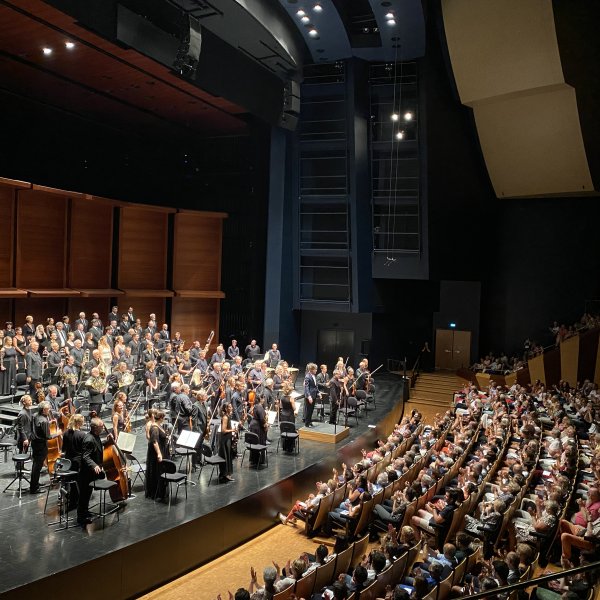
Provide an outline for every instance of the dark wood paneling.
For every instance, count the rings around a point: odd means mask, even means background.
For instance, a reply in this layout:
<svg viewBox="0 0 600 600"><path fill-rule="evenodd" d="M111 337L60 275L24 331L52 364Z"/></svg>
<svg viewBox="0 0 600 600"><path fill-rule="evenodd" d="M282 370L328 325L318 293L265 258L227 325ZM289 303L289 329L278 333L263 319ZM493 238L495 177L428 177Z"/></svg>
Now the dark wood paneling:
<svg viewBox="0 0 600 600"><path fill-rule="evenodd" d="M545 383L546 387L550 387L558 383L561 378L561 365L560 352L557 348L556 350L551 350L543 355L544 361L544 366L546 379Z"/></svg>
<svg viewBox="0 0 600 600"><path fill-rule="evenodd" d="M14 202L16 192L13 187L0 185L0 283L0 287L6 288L13 287L14 246L15 217Z"/></svg>
<svg viewBox="0 0 600 600"><path fill-rule="evenodd" d="M167 238L168 214L142 208L122 207L121 212L119 244L119 266L118 287L122 289L164 289L166 285Z"/></svg>
<svg viewBox="0 0 600 600"><path fill-rule="evenodd" d="M218 329L219 319L219 299L211 299L181 298L177 297L172 300L171 327L172 332L179 331L186 342L186 348L195 340L199 340L203 346L211 330L215 330L215 336L211 347L215 347L219 340L219 333Z"/></svg>
<svg viewBox="0 0 600 600"><path fill-rule="evenodd" d="M73 199L71 205L69 281L68 286L74 288L110 288L111 284L113 219L113 206L105 202L99 202L87 199Z"/></svg>
<svg viewBox="0 0 600 600"><path fill-rule="evenodd" d="M136 318L140 318L143 327L146 327L151 313L155 313L157 318L159 329L165 320L166 302L165 298L159 297L136 297L132 295L125 295L118 298L117 304L119 308L120 313L125 312L132 305Z"/></svg>
<svg viewBox="0 0 600 600"><path fill-rule="evenodd" d="M106 322L108 313L110 312L111 304L109 298L94 298L77 297L68 299L68 310L66 314L68 314L72 323L77 319L80 312L85 312L88 320L91 318L92 313L97 312L104 325L108 325Z"/></svg>
<svg viewBox="0 0 600 600"><path fill-rule="evenodd" d="M6 321L12 320L13 310L13 301L9 299L0 298L0 327L3 328Z"/></svg>
<svg viewBox="0 0 600 600"><path fill-rule="evenodd" d="M28 298L26 299L17 299L14 301L15 305L15 325L23 325L25 322L25 316L29 314L33 316L35 324L41 324L45 325L48 316L60 321L65 314L67 301L62 298Z"/></svg>
<svg viewBox="0 0 600 600"><path fill-rule="evenodd" d="M211 217L200 213L196 214L187 212L175 214L173 262L173 286L175 290L197 290L216 291L220 290L221 276L222 216Z"/></svg>
<svg viewBox="0 0 600 600"><path fill-rule="evenodd" d="M67 198L56 194L31 190L19 190L17 206L17 243L16 286L24 288L64 288L66 283L66 242L67 220Z"/></svg>

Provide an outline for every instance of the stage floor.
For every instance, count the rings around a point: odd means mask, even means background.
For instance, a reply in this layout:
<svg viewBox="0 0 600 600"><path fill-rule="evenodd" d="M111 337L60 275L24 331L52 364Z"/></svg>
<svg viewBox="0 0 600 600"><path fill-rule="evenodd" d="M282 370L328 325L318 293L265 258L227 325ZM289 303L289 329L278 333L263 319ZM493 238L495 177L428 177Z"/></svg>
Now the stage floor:
<svg viewBox="0 0 600 600"><path fill-rule="evenodd" d="M135 495L121 512L119 522L112 516L107 518L104 531L97 522L83 530L79 527L57 532L47 524L57 520L56 491L51 491L47 514L43 514L46 495L42 493L31 498L26 491L19 502L17 492L0 493L0 594L56 573L67 570L133 544L146 540L257 493L282 480L323 461L325 457L333 459L347 446L370 430L369 425L376 425L402 397L402 379L394 375L384 374L377 377L377 408L370 411L359 420L358 426L350 427L350 436L336 445L302 440L300 455L275 454L279 431L271 430L272 444L269 448L269 466L258 471L249 469L247 456L241 468L241 457L234 462L235 483L215 484L214 477L209 491L208 484L211 468L205 467L197 486L188 486L188 500L183 489L171 506L145 499L143 485L138 481L132 490ZM9 452L8 463L4 463L3 453L0 464L0 485L3 490L13 477L13 464ZM139 432L134 453L140 461L145 462L147 444L143 432ZM110 574L103 573L99 575L99 584L110 590ZM160 547L157 552L169 552L170 548ZM197 473L193 473L191 481L196 481ZM42 476L42 483L47 483L47 476ZM239 443L239 451L243 451L243 442ZM61 591L56 589L56 596L61 595ZM297 426L302 426L298 417Z"/></svg>

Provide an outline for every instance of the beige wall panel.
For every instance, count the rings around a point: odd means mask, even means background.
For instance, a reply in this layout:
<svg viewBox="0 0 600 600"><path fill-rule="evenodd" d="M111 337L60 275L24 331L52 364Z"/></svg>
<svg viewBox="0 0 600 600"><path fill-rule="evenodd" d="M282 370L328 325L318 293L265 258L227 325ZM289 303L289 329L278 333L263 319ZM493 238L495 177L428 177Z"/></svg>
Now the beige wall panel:
<svg viewBox="0 0 600 600"><path fill-rule="evenodd" d="M454 74L462 104L469 104L485 98L518 92L532 88L552 85L564 82L557 41L551 0L442 0L445 33Z"/></svg>
<svg viewBox="0 0 600 600"><path fill-rule="evenodd" d="M550 91L482 103L473 108L482 150L497 197L512 197L591 192L593 187L583 143L574 89L566 84Z"/></svg>
<svg viewBox="0 0 600 600"><path fill-rule="evenodd" d="M579 356L579 336L575 336L566 340L560 344L561 374L561 379L567 381L571 386L575 386L577 379Z"/></svg>
<svg viewBox="0 0 600 600"><path fill-rule="evenodd" d="M546 379L544 363L544 355L540 355L533 358L528 361L528 366L531 379L532 383L539 379L544 384L546 383Z"/></svg>
<svg viewBox="0 0 600 600"><path fill-rule="evenodd" d="M181 298L177 297L172 299L171 332L179 331L185 341L185 347L189 348L192 342L198 339L203 347L209 335L211 330L215 331L215 335L211 345L212 351L220 341L218 328L219 320L219 307L220 301L215 299Z"/></svg>

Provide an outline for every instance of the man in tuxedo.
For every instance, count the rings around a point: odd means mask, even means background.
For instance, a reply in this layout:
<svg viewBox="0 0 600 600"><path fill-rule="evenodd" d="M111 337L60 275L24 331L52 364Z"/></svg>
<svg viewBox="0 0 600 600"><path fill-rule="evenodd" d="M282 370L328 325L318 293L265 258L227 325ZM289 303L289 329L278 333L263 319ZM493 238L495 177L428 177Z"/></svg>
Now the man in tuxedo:
<svg viewBox="0 0 600 600"><path fill-rule="evenodd" d="M87 331L88 327L88 319L87 321L85 312L80 312L79 314L79 318L75 321L74 325L77 327L80 323L83 327L84 332Z"/></svg>
<svg viewBox="0 0 600 600"><path fill-rule="evenodd" d="M199 390L195 395L193 422L193 430L200 433L200 437L195 447L196 454L193 458L193 466L197 466L202 460L202 446L205 435L208 419L208 412L206 404L207 398L207 392L204 390Z"/></svg>
<svg viewBox="0 0 600 600"><path fill-rule="evenodd" d="M66 346L66 342L67 338L66 332L64 329L64 324L60 321L56 323L56 329L57 339L59 346L59 348L63 348Z"/></svg>
<svg viewBox="0 0 600 600"><path fill-rule="evenodd" d="M102 326L99 320L98 319L94 319L93 321L92 319L92 326L90 330L90 334L91 332L95 343L97 344L99 340L102 336L103 335Z"/></svg>
<svg viewBox="0 0 600 600"><path fill-rule="evenodd" d="M71 331L70 319L68 315L64 315L62 320L64 329L67 334Z"/></svg>
<svg viewBox="0 0 600 600"><path fill-rule="evenodd" d="M304 395L305 399L304 408L304 422L306 427L313 427L312 422L312 416L318 395L318 388L316 380L317 365L313 363L308 363L306 369L306 373L304 381Z"/></svg>
<svg viewBox="0 0 600 600"><path fill-rule="evenodd" d="M134 326L136 322L136 318L133 309L134 308L130 306L127 313L128 319L131 324L132 328Z"/></svg>
<svg viewBox="0 0 600 600"><path fill-rule="evenodd" d="M109 323L113 320L117 322L119 321L118 307L117 306L113 306L111 311L108 315L107 322Z"/></svg>
<svg viewBox="0 0 600 600"><path fill-rule="evenodd" d="M39 350L39 346L38 342L34 341L30 343L30 349L25 358L27 379L26 380L29 384L30 388L30 392L33 396L35 392L35 384L41 381L42 377L42 359L38 351Z"/></svg>
<svg viewBox="0 0 600 600"><path fill-rule="evenodd" d="M272 343L272 348L268 352L268 360L270 368L274 368L278 365L281 360L281 354L276 343Z"/></svg>
<svg viewBox="0 0 600 600"><path fill-rule="evenodd" d="M99 317L99 314L95 312L96 313L92 313L92 317L91 321L93 326L93 321L97 321L97 324L101 332L103 329L103 324Z"/></svg>
<svg viewBox="0 0 600 600"><path fill-rule="evenodd" d="M48 455L48 440L62 435L62 433L50 434L49 417L51 406L49 402L43 401L38 406L38 411L33 419L31 444L32 452L32 464L30 480L30 494L42 493L39 486L39 480L42 467Z"/></svg>
<svg viewBox="0 0 600 600"><path fill-rule="evenodd" d="M81 369L84 356L84 352L82 346L81 340L77 337L74 342L74 346L69 355L74 358L74 365L77 369L77 373L79 373Z"/></svg>
<svg viewBox="0 0 600 600"><path fill-rule="evenodd" d="M150 333L151 337L153 337L156 332L156 324L154 320L149 320L147 326L144 330L144 334L149 333Z"/></svg>
<svg viewBox="0 0 600 600"><path fill-rule="evenodd" d="M168 328L168 324L164 323L161 328L160 335L161 339L166 340L170 340L170 333Z"/></svg>
<svg viewBox="0 0 600 600"><path fill-rule="evenodd" d="M85 327L83 323L79 321L76 325L76 329L74 331L74 336L75 340L80 340L82 344L85 342ZM97 341L94 336L94 338L97 344Z"/></svg>
<svg viewBox="0 0 600 600"><path fill-rule="evenodd" d="M88 512L89 503L92 493L92 489L89 484L100 477L102 472L103 456L103 444L99 437L105 426L100 418L94 417L90 423L90 432L85 435L82 442L82 454L78 480L79 488L79 500L77 510L77 522L81 527L91 523L90 516Z"/></svg>
<svg viewBox="0 0 600 600"><path fill-rule="evenodd" d="M121 334L122 335L126 335L131 326L131 322L130 324L127 314L122 314L120 320L118 324L118 329L120 330Z"/></svg>
<svg viewBox="0 0 600 600"><path fill-rule="evenodd" d="M131 348L131 354L135 362L136 366L139 362L139 360L141 349L140 337L138 333L134 332L131 337L131 340L127 343L127 347Z"/></svg>

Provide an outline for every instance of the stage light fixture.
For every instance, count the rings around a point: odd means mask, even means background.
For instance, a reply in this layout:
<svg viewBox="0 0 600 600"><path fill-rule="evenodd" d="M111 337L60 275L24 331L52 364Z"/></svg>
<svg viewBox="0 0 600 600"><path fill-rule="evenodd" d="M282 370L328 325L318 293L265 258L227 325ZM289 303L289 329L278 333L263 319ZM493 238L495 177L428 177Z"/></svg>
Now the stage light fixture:
<svg viewBox="0 0 600 600"><path fill-rule="evenodd" d="M316 29L312 29L308 32L311 37L316 37L318 35L318 31Z"/></svg>
<svg viewBox="0 0 600 600"><path fill-rule="evenodd" d="M66 42L65 43L65 47L70 50L71 48L72 50L75 46L74 42L68 41Z"/></svg>
<svg viewBox="0 0 600 600"><path fill-rule="evenodd" d="M301 21L304 23L308 23L310 20L311 19L307 16L303 16L302 18L301 16Z"/></svg>
<svg viewBox="0 0 600 600"><path fill-rule="evenodd" d="M323 11L323 7L319 4L318 3L314 5L313 10L315 12L319 13Z"/></svg>
<svg viewBox="0 0 600 600"><path fill-rule="evenodd" d="M413 118L413 114L411 111L407 111L404 115L404 120L407 121L411 121Z"/></svg>
<svg viewBox="0 0 600 600"><path fill-rule="evenodd" d="M396 22L394 19L391 19L387 20L388 27L389 26L395 26Z"/></svg>
<svg viewBox="0 0 600 600"><path fill-rule="evenodd" d="M396 137L398 140L402 140L404 137L404 131L399 131L396 133Z"/></svg>
<svg viewBox="0 0 600 600"><path fill-rule="evenodd" d="M391 118L392 121L398 121L399 119L399 115L396 113L392 113Z"/></svg>
<svg viewBox="0 0 600 600"><path fill-rule="evenodd" d="M389 19L394 19L394 13L390 12L388 12L385 16L386 19L391 20Z"/></svg>
<svg viewBox="0 0 600 600"><path fill-rule="evenodd" d="M48 47L44 47L42 50L43 54L48 56L48 55L52 54L53 50L52 49Z"/></svg>
<svg viewBox="0 0 600 600"><path fill-rule="evenodd" d="M298 17L304 17L306 14L304 10L300 9L296 12L296 13Z"/></svg>

